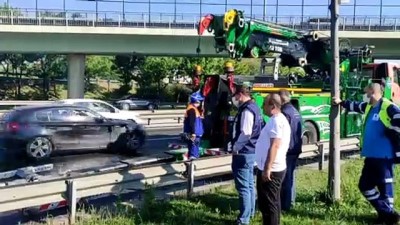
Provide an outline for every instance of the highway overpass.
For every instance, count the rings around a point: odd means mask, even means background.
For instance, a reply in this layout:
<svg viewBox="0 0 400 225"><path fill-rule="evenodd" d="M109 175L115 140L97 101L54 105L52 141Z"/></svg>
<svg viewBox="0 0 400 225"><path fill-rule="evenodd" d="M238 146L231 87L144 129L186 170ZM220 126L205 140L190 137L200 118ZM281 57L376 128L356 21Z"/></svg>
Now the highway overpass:
<svg viewBox="0 0 400 225"><path fill-rule="evenodd" d="M69 98L83 98L84 82L85 55L91 54L102 55L129 54L133 53L146 55L163 56L228 56L224 54L217 54L213 46L214 42L212 35L208 34L200 38L200 45L201 52L197 55L196 48L198 47L199 39L196 32L196 21L188 23L154 22L149 23L130 21L97 21L86 18L53 18L43 17L37 18L15 17L11 15L6 17L0 16L0 52L7 53L46 53L67 54L69 62L68 94ZM397 30L397 25L387 24L377 26L369 24L342 25L339 37L351 40L353 46L361 46L367 44L376 46L374 55L379 59L400 59L400 34ZM298 29L319 30L321 34L329 36L328 27L324 25L317 25L291 24L283 24Z"/></svg>
<svg viewBox="0 0 400 225"><path fill-rule="evenodd" d="M200 38L200 54L195 53L199 42L199 37L196 32L196 29L168 28L143 28L109 27L45 26L15 25L0 25L0 52L9 53L35 53L78 54L112 55L119 54L130 54L134 53L147 55L162 56L217 56L215 57L227 56L227 54L221 53L217 54L213 46L215 41L210 33ZM376 46L374 55L379 59L400 59L400 32L368 31L339 31L339 37L349 39L354 47L367 44ZM329 31L318 31L325 36L329 36Z"/></svg>

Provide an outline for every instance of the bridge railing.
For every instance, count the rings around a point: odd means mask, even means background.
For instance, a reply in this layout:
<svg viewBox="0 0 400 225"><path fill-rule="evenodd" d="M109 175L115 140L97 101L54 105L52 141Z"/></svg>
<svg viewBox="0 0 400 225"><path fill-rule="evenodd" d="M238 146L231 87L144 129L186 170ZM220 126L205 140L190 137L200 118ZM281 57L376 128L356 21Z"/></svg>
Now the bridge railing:
<svg viewBox="0 0 400 225"><path fill-rule="evenodd" d="M185 13L178 14L166 13L119 12L109 11L69 11L51 10L39 11L28 9L20 9L17 11L0 11L0 25L28 25L51 26L77 26L112 27L152 28L196 29L198 21L200 20L200 15ZM397 31L399 27L400 16L396 17L362 16L344 16L340 18L340 30L355 31ZM256 19L279 24L297 29L310 30L328 30L330 26L329 18L325 17L309 16L304 17L298 16L266 16L254 14L246 16Z"/></svg>

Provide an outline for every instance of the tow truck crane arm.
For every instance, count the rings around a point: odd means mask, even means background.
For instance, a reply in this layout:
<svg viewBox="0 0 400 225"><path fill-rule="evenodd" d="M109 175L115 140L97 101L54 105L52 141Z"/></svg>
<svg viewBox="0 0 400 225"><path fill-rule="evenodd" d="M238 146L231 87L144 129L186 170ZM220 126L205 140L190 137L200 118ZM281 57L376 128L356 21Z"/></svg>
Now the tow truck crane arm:
<svg viewBox="0 0 400 225"><path fill-rule="evenodd" d="M209 14L203 17L199 23L198 28L198 35L201 36L207 31L214 34L216 52L228 51L230 58L238 60L242 58L277 58L282 66L295 67L302 67L308 75L312 75L323 72L328 72L331 64L330 47L330 37L320 37L316 31L305 32L258 20L246 20L242 11L233 9L228 11L223 15L217 15ZM347 60L351 61L349 68L354 67L359 67L364 63L369 63L372 59L371 45L353 49L349 45L340 51L341 59L341 63Z"/></svg>
<svg viewBox="0 0 400 225"><path fill-rule="evenodd" d="M228 11L222 16L218 16L210 14L203 17L200 22L198 28L198 34L203 35L205 31L214 32L215 46L217 52L227 50L231 58L235 59L248 58L270 57L279 56L282 58L282 65L291 67L296 66L303 66L307 64L307 58L308 49L312 47L318 47L314 43L324 46L324 43L320 41L317 32L312 32L309 34L292 29L259 20L252 20L246 21L242 11L233 9Z"/></svg>

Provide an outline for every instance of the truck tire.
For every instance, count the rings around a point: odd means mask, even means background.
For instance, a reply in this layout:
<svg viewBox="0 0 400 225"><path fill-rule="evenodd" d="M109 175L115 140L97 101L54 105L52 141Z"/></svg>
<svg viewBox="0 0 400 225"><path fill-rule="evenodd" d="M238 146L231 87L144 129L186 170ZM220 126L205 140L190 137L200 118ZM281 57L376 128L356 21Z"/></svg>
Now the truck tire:
<svg viewBox="0 0 400 225"><path fill-rule="evenodd" d="M304 130L302 138L303 145L312 144L313 144L317 143L318 139L318 135L317 130L314 124L308 121L304 123Z"/></svg>

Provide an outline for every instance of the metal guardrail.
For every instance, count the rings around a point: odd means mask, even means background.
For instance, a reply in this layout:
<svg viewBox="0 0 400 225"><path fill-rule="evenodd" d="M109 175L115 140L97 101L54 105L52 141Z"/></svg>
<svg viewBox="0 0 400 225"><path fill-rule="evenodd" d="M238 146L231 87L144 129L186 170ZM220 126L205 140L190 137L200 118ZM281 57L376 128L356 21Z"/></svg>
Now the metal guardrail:
<svg viewBox="0 0 400 225"><path fill-rule="evenodd" d="M4 187L0 187L0 212L3 212L36 206L49 203L68 201L70 213L70 221L74 221L75 217L77 199L86 197L111 193L118 194L145 189L148 184L158 187L163 187L175 184L183 184L187 183L187 193L190 197L193 191L194 180L208 178L231 173L231 154L219 156L203 158L189 162L164 163L138 167L131 167L127 164L111 171L106 169L102 171L108 171L73 177L67 179L58 179L35 182L28 184L20 184ZM299 156L302 158L315 157L319 158L320 169L322 169L324 161L324 157L327 153L329 146L326 142L313 145L303 146L303 153ZM342 139L340 151L353 151L358 149L358 138ZM181 175L187 170L188 176Z"/></svg>
<svg viewBox="0 0 400 225"><path fill-rule="evenodd" d="M86 11L77 11L43 10L17 9L20 11L0 11L0 25L27 25L50 26L73 26L96 27L120 27L143 28L191 29L196 29L201 16L188 13L175 14L171 13L136 13L128 12ZM397 31L399 27L400 17L392 17L386 16L382 17L376 16L342 16L339 20L340 30L353 31ZM327 20L327 18L314 16L268 16L253 14L251 18L279 24L297 29L312 30L329 30L330 24ZM251 15L244 13L249 17Z"/></svg>

